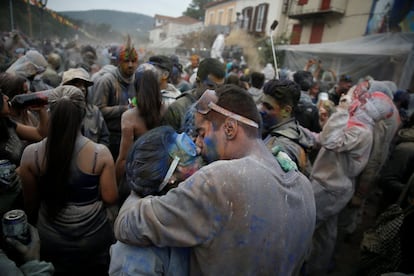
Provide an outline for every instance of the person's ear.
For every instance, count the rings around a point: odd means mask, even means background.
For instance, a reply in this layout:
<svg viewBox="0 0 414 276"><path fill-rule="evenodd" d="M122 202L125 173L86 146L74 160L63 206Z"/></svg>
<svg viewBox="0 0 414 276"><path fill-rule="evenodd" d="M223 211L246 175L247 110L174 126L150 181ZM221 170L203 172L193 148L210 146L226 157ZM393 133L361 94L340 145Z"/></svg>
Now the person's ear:
<svg viewBox="0 0 414 276"><path fill-rule="evenodd" d="M163 71L161 77L162 75L162 79L164 80L169 78L170 73L167 71Z"/></svg>
<svg viewBox="0 0 414 276"><path fill-rule="evenodd" d="M231 118L226 118L225 122L224 123L224 133L226 137L227 140L233 140L236 135L238 127L238 124L236 120Z"/></svg>
<svg viewBox="0 0 414 276"><path fill-rule="evenodd" d="M287 118L291 116L292 111L292 107L290 105L286 105L281 111L281 115L283 118Z"/></svg>

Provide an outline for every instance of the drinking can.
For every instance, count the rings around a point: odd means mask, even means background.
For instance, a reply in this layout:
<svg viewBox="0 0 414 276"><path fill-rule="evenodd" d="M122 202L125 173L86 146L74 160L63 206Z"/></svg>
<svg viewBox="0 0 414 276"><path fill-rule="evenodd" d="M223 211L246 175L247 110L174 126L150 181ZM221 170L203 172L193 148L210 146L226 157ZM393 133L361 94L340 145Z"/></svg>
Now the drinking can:
<svg viewBox="0 0 414 276"><path fill-rule="evenodd" d="M4 236L16 239L25 244L29 244L31 240L30 235L29 226L27 221L27 217L24 211L19 209L15 209L7 212L3 215L2 222L3 232Z"/></svg>
<svg viewBox="0 0 414 276"><path fill-rule="evenodd" d="M17 167L8 160L0 160L0 190L5 190L9 188L10 187L12 178L15 172L15 168Z"/></svg>

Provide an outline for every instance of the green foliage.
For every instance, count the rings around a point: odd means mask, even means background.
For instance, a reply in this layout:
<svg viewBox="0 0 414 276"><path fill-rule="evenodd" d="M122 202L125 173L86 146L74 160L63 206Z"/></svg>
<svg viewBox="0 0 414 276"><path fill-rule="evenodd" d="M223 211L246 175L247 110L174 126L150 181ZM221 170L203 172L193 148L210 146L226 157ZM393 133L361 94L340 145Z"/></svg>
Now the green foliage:
<svg viewBox="0 0 414 276"><path fill-rule="evenodd" d="M198 49L207 48L209 49L213 43L217 35L214 29L210 28L206 28L199 32L194 32L181 36L180 38L182 41L182 45L181 43L180 47L184 47L189 49L193 48Z"/></svg>
<svg viewBox="0 0 414 276"><path fill-rule="evenodd" d="M260 63L264 65L268 63L274 64L273 56L272 51L271 41L270 37L263 37L262 39L258 41L258 47L259 51ZM283 44L282 41L284 42L286 41L284 36L283 35L273 40L276 54L276 58L277 62L278 65L283 64L284 56L284 52L280 51L277 50L277 46Z"/></svg>
<svg viewBox="0 0 414 276"><path fill-rule="evenodd" d="M213 0L192 0L192 2L189 6L185 12L183 12L183 15L188 16L194 18L198 20L203 20L205 12L205 8L203 7L208 3L215 1Z"/></svg>

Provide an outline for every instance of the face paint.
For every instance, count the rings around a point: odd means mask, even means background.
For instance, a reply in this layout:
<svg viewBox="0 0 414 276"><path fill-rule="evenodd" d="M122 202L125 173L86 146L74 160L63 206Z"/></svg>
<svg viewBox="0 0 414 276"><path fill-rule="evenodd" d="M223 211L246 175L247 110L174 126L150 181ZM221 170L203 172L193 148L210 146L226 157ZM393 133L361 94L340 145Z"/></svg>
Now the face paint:
<svg viewBox="0 0 414 276"><path fill-rule="evenodd" d="M215 140L210 137L204 137L204 143L203 150L202 154L204 159L207 163L210 163L216 161L220 159L219 153L217 151L217 144Z"/></svg>
<svg viewBox="0 0 414 276"><path fill-rule="evenodd" d="M263 123L263 127L264 129L268 129L277 124L278 123L277 119L273 116L271 116L265 111L260 111L260 114L262 118Z"/></svg>

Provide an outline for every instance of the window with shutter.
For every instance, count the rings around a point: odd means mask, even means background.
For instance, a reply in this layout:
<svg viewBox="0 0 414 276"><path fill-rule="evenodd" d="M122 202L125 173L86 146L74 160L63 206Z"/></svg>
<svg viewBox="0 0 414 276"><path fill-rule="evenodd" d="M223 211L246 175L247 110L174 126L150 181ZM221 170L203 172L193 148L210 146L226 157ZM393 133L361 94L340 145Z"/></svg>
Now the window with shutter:
<svg viewBox="0 0 414 276"><path fill-rule="evenodd" d="M322 0L320 10L326 10L330 8L330 2L332 1L328 0Z"/></svg>
<svg viewBox="0 0 414 276"><path fill-rule="evenodd" d="M218 19L217 24L220 25L224 25L223 18L224 11L223 10L219 10L218 13Z"/></svg>
<svg viewBox="0 0 414 276"><path fill-rule="evenodd" d="M291 40L290 44L294 45L296 44L300 44L301 33L302 31L302 26L299 24L295 24L293 27L291 36Z"/></svg>
<svg viewBox="0 0 414 276"><path fill-rule="evenodd" d="M324 23L316 22L314 22L312 26L311 34L309 43L320 43L322 40L323 31L324 27Z"/></svg>
<svg viewBox="0 0 414 276"><path fill-rule="evenodd" d="M214 19L214 14L212 11L209 16L209 25L214 25L215 24Z"/></svg>
<svg viewBox="0 0 414 276"><path fill-rule="evenodd" d="M265 4L261 4L256 7L257 13L256 13L257 15L255 23L255 32L259 32L260 33L265 32L266 20L267 20L268 6L269 6L266 2Z"/></svg>
<svg viewBox="0 0 414 276"><path fill-rule="evenodd" d="M243 17L243 21L242 26L243 29L248 30L250 29L250 25L252 20L253 8L251 7L247 7L242 11Z"/></svg>
<svg viewBox="0 0 414 276"><path fill-rule="evenodd" d="M229 8L227 12L227 25L231 25L232 21L233 13L233 8Z"/></svg>
<svg viewBox="0 0 414 276"><path fill-rule="evenodd" d="M257 6L254 10L254 13L251 24L250 23L249 30L250 32L254 32L255 30L256 25L259 11L258 7Z"/></svg>

